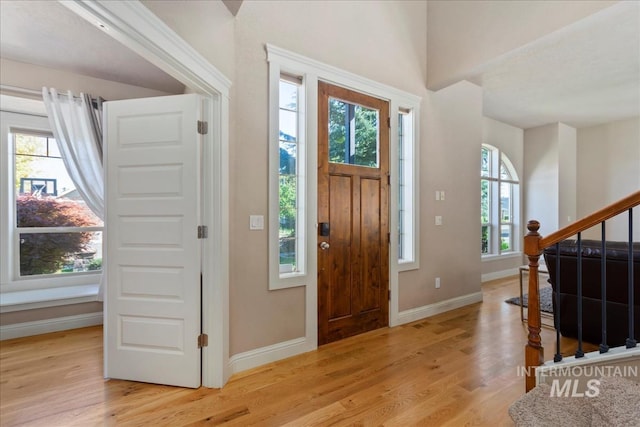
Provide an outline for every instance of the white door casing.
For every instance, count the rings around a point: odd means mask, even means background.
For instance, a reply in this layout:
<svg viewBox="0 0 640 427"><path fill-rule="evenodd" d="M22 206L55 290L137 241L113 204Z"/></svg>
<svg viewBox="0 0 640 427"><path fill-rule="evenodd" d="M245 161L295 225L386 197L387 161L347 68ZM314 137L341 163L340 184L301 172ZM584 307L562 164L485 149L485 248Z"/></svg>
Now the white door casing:
<svg viewBox="0 0 640 427"><path fill-rule="evenodd" d="M205 58L139 1L116 2L109 0L64 0L59 3L134 51L183 83L195 92L203 95L208 101L208 108L204 113L209 123L209 131L203 151L204 182L203 201L204 222L209 225L209 238L203 241L203 258L208 261L202 265L203 296L202 329L209 337L209 346L202 349L202 385L206 387L222 387L231 375L231 367L229 361L229 294L229 219L228 215L229 197L228 169L229 147L229 90L232 82Z"/></svg>
<svg viewBox="0 0 640 427"><path fill-rule="evenodd" d="M105 150L107 279L105 313L105 377L197 388L201 383L201 352L196 343L201 329L201 245L197 231L201 214L200 200L201 176L200 151L202 142L196 126L202 110L202 98L195 94L105 102Z"/></svg>

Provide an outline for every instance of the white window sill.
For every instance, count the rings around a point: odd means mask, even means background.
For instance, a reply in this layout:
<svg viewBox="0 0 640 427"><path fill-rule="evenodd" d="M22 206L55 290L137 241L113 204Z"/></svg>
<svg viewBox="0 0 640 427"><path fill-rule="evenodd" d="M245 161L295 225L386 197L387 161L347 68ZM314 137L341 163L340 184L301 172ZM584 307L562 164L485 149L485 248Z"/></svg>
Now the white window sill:
<svg viewBox="0 0 640 427"><path fill-rule="evenodd" d="M90 285L70 286L45 289L5 292L0 295L0 313L4 313L25 310L57 306L97 301L97 297L99 288L99 284L88 284Z"/></svg>
<svg viewBox="0 0 640 427"><path fill-rule="evenodd" d="M401 272L415 270L419 269L419 263L416 261L398 261L397 264L397 268L398 272Z"/></svg>

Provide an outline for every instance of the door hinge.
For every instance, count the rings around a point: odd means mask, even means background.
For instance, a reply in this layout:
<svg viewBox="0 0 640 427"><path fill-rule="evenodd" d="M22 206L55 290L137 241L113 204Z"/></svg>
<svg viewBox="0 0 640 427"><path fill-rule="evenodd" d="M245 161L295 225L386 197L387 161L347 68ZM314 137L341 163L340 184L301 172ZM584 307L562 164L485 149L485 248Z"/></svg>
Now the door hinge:
<svg viewBox="0 0 640 427"><path fill-rule="evenodd" d="M391 292L392 291L388 290L388 299L390 302L391 298Z"/></svg>
<svg viewBox="0 0 640 427"><path fill-rule="evenodd" d="M387 181L388 185L391 185L391 181L390 174L387 174Z"/></svg>
<svg viewBox="0 0 640 427"><path fill-rule="evenodd" d="M198 337L197 343L199 348L207 347L208 345L208 335L206 334L200 334Z"/></svg>
<svg viewBox="0 0 640 427"><path fill-rule="evenodd" d="M387 124L390 129L391 126L391 119L389 116L387 119Z"/></svg>
<svg viewBox="0 0 640 427"><path fill-rule="evenodd" d="M390 232L388 232L387 235L388 244L390 244Z"/></svg>
<svg viewBox="0 0 640 427"><path fill-rule="evenodd" d="M197 238L200 239L204 239L208 237L208 227L202 225L197 227Z"/></svg>
<svg viewBox="0 0 640 427"><path fill-rule="evenodd" d="M197 129L198 133L204 135L208 133L208 122L198 120L197 123Z"/></svg>

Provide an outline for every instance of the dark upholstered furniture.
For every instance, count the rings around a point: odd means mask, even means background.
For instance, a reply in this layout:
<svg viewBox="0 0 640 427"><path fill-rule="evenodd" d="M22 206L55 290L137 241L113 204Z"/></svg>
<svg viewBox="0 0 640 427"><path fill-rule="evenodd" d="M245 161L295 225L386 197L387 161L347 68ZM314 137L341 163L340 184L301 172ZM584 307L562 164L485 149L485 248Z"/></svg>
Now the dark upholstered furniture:
<svg viewBox="0 0 640 427"><path fill-rule="evenodd" d="M628 334L628 243L608 241L606 247L606 264L607 344L611 347L624 345ZM601 344L601 257L602 253L601 241L589 240L582 240L582 262L583 340L596 344ZM578 333L577 320L577 285L578 279L577 252L577 241L568 239L559 244L560 266L560 293L559 328L562 336L577 337ZM633 243L634 333L636 341L640 336L640 243ZM549 273L549 280L554 290L554 316L559 316L555 300L556 282L556 245L544 249L544 257Z"/></svg>

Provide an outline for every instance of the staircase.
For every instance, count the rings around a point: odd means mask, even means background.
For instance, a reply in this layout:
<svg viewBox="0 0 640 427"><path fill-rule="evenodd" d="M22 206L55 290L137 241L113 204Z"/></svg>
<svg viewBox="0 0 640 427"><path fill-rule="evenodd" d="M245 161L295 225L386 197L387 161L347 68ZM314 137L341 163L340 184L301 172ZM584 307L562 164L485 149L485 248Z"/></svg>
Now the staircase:
<svg viewBox="0 0 640 427"><path fill-rule="evenodd" d="M638 334L630 320L626 346L609 349L604 342L597 352L582 354L582 338L578 337L578 351L575 356L563 359L559 352L560 335L557 331L557 351L553 361L545 362L540 335L541 327L538 274L539 259L544 249L576 235L580 241L582 232L601 223L603 240L606 221L628 211L629 219L629 247L632 247L632 209L640 204L640 191L563 228L543 238L538 232L540 225L537 221L530 221L527 227L529 232L525 237L525 253L528 257L530 270L528 287L529 301L527 325L529 334L525 352L525 384L527 393L510 407L509 414L518 426L640 426L640 350L635 339ZM629 274L628 283L629 309L628 318L632 319L640 313L634 314L633 294L640 289L634 289L633 270L633 254L629 249ZM603 295L607 280L603 280ZM578 317L582 319L580 306ZM579 330L583 326L579 320Z"/></svg>

